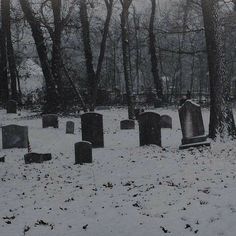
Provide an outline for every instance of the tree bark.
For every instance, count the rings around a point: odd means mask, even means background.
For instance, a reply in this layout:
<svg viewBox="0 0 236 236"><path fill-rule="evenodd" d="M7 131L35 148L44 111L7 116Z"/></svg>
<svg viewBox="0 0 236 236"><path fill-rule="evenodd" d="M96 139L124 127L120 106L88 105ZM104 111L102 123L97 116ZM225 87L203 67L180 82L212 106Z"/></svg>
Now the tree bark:
<svg viewBox="0 0 236 236"><path fill-rule="evenodd" d="M208 61L209 72L210 82L210 96L211 100L210 105L210 116L209 133L209 137L215 139L219 134L221 138L228 137L235 137L236 133L236 129L230 102L230 81L226 74L225 51L224 43L222 39L222 29L220 24L219 15L219 8L218 1L212 0L201 0L205 31Z"/></svg>
<svg viewBox="0 0 236 236"><path fill-rule="evenodd" d="M156 11L156 0L151 0L152 7L149 25L149 48L151 57L151 61L152 71L154 82L156 90L157 97L161 100L161 103L163 100L163 88L162 81L159 74L158 61L156 46L156 38L154 32L154 23Z"/></svg>
<svg viewBox="0 0 236 236"><path fill-rule="evenodd" d="M46 84L46 105L44 108L44 112L47 113L56 112L58 109L59 99L55 84L55 82L52 73L47 55L47 51L46 46L44 40L43 32L41 28L40 22L37 20L29 3L28 0L20 0L21 7L24 13L25 17L31 28L33 37L36 45L36 47L40 61Z"/></svg>
<svg viewBox="0 0 236 236"><path fill-rule="evenodd" d="M120 1L122 5L121 22L122 40L122 42L123 60L124 74L126 89L126 96L128 108L128 115L129 119L133 119L135 118L134 109L134 104L133 100L132 91L131 80L128 68L129 68L129 56L128 58L129 52L129 45L128 28L128 24L129 8L132 2L132 0L120 0Z"/></svg>

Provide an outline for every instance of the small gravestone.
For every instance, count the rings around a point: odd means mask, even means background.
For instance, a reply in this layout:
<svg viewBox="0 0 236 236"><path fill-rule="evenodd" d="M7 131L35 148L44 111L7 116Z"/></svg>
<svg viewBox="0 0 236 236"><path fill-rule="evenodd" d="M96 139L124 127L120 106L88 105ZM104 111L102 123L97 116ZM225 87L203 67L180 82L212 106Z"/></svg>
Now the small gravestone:
<svg viewBox="0 0 236 236"><path fill-rule="evenodd" d="M152 112L145 112L139 115L139 132L140 142L140 146L155 144L156 145L161 146L161 132L160 115L156 113Z"/></svg>
<svg viewBox="0 0 236 236"><path fill-rule="evenodd" d="M76 143L75 146L75 164L92 163L92 144L90 142L82 141L83 142Z"/></svg>
<svg viewBox="0 0 236 236"><path fill-rule="evenodd" d="M58 122L58 116L54 114L46 114L42 116L42 124L43 128L54 127L52 128L57 128L59 127Z"/></svg>
<svg viewBox="0 0 236 236"><path fill-rule="evenodd" d="M0 158L0 162L3 163L5 162L5 156L1 157Z"/></svg>
<svg viewBox="0 0 236 236"><path fill-rule="evenodd" d="M161 128L168 128L172 129L172 118L170 116L166 115L162 115L161 118Z"/></svg>
<svg viewBox="0 0 236 236"><path fill-rule="evenodd" d="M120 129L122 130L126 130L135 129L135 121L133 120L124 120L120 122Z"/></svg>
<svg viewBox="0 0 236 236"><path fill-rule="evenodd" d="M16 114L17 112L17 102L14 100L9 100L7 103L6 107L7 113L11 113Z"/></svg>
<svg viewBox="0 0 236 236"><path fill-rule="evenodd" d="M100 114L94 112L91 112L81 115L81 121L82 135L82 139L83 141L87 141L92 143L93 148L100 148L104 147L104 142L103 123L103 116Z"/></svg>
<svg viewBox="0 0 236 236"><path fill-rule="evenodd" d="M52 159L52 155L50 153L44 154L33 153L29 153L24 155L25 164L38 163L43 163L44 161L48 161Z"/></svg>
<svg viewBox="0 0 236 236"><path fill-rule="evenodd" d="M66 134L74 134L74 129L75 125L74 122L70 121L69 120L66 124Z"/></svg>
<svg viewBox="0 0 236 236"><path fill-rule="evenodd" d="M28 146L28 128L27 126L9 125L7 126L2 127L2 145L3 149L20 148L27 148Z"/></svg>
<svg viewBox="0 0 236 236"><path fill-rule="evenodd" d="M187 100L179 109L179 115L181 126L183 137L182 142L182 146L181 144L180 149L183 149L191 147L204 146L210 146L210 144L207 140L207 136L205 135L205 131L203 121L200 105L196 104L190 100Z"/></svg>

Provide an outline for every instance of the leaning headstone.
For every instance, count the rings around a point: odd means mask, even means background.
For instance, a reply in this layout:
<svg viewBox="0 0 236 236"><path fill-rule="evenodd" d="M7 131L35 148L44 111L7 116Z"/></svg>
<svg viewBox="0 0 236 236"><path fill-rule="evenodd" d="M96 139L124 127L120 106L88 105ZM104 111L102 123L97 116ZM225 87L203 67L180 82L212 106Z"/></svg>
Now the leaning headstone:
<svg viewBox="0 0 236 236"><path fill-rule="evenodd" d="M179 109L179 115L181 126L183 137L182 142L182 146L181 144L180 149L185 149L190 147L205 146L209 146L210 144L207 140L207 136L205 135L205 131L203 121L200 105L196 104L190 100L187 100Z"/></svg>
<svg viewBox="0 0 236 236"><path fill-rule="evenodd" d="M28 128L27 126L9 125L7 126L3 126L2 129L2 145L3 149L20 148L27 148L28 146Z"/></svg>
<svg viewBox="0 0 236 236"><path fill-rule="evenodd" d="M161 118L161 128L168 128L172 129L172 118L170 116L166 115L162 115Z"/></svg>
<svg viewBox="0 0 236 236"><path fill-rule="evenodd" d="M57 128L59 127L58 122L58 116L54 114L46 114L42 116L42 124L43 128L54 127L52 128Z"/></svg>
<svg viewBox="0 0 236 236"><path fill-rule="evenodd" d="M82 135L82 139L83 141L87 141L92 143L93 148L99 148L104 147L104 142L103 123L103 116L100 114L92 112L91 112L81 115L81 121Z"/></svg>
<svg viewBox="0 0 236 236"><path fill-rule="evenodd" d="M17 112L17 102L14 100L9 100L7 103L6 107L7 113L12 113L16 114Z"/></svg>
<svg viewBox="0 0 236 236"><path fill-rule="evenodd" d="M92 163L92 144L90 142L82 141L83 142L76 143L75 146L75 164Z"/></svg>
<svg viewBox="0 0 236 236"><path fill-rule="evenodd" d="M29 153L24 155L25 164L38 163L43 163L44 161L48 161L52 159L52 155L50 153L44 154L33 153Z"/></svg>
<svg viewBox="0 0 236 236"><path fill-rule="evenodd" d="M135 129L135 121L133 120L124 120L120 122L120 129L122 130L126 130Z"/></svg>
<svg viewBox="0 0 236 236"><path fill-rule="evenodd" d="M74 129L75 125L74 122L70 121L69 120L66 124L66 134L74 134Z"/></svg>
<svg viewBox="0 0 236 236"><path fill-rule="evenodd" d="M152 112L145 112L139 115L139 132L140 142L140 146L155 144L156 145L161 146L161 132L160 115L156 113Z"/></svg>

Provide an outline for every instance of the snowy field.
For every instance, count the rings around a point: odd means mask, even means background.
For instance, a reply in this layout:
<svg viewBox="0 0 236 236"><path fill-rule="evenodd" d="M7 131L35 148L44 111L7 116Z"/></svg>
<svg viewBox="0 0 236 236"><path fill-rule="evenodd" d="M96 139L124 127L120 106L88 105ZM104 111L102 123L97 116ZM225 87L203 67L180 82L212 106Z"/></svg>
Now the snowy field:
<svg viewBox="0 0 236 236"><path fill-rule="evenodd" d="M33 152L51 152L54 160L40 164L24 165L23 155L28 151L24 149L1 150L0 156L6 155L6 163L0 163L0 236L135 236L188 235L211 236L236 236L236 142L212 143L210 148L191 149L182 151L178 150L182 137L177 110L155 110L161 114L169 114L173 119L173 130L162 130L162 139L163 149L155 146L139 147L138 123L135 130L129 131L121 131L119 127L121 120L128 117L124 109L108 111L98 111L104 115L105 149L93 149L94 164L74 165L74 143L81 141L80 118L60 118L59 129L42 129L42 122L40 118L27 118L30 114L22 111L20 116L12 114L8 115L4 111L0 111L0 125L14 124L25 125L29 126L29 137ZM76 135L65 135L65 125L68 120L74 121L76 125ZM209 117L209 111L203 111L204 120L206 130Z"/></svg>

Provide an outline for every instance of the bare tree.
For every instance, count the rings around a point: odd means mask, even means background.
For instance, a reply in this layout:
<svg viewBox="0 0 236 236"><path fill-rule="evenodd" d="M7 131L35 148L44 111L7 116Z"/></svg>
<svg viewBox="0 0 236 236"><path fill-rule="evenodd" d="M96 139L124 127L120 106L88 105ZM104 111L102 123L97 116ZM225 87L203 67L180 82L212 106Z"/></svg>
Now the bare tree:
<svg viewBox="0 0 236 236"><path fill-rule="evenodd" d="M156 0L151 0L152 7L151 12L150 20L149 25L149 49L151 57L151 59L152 73L156 90L158 101L159 99L161 103L163 100L163 88L162 81L160 77L158 65L158 60L156 46L156 37L154 31L154 25L156 10Z"/></svg>
<svg viewBox="0 0 236 236"><path fill-rule="evenodd" d="M46 48L45 41L42 29L41 30L41 25L38 19L36 18L28 0L20 0L21 7L24 13L25 17L31 28L33 38L34 38L35 43L38 54L41 64L46 84L46 105L44 108L44 112L53 112L57 111L59 103L59 99L58 94L55 83L50 65L47 54L47 50Z"/></svg>
<svg viewBox="0 0 236 236"><path fill-rule="evenodd" d="M134 114L134 101L133 101L131 81L129 70L129 41L128 24L129 8L132 2L132 0L120 0L120 2L122 6L121 21L122 41L123 60L124 74L126 89L126 94L128 109L128 115L129 119L134 119L135 115Z"/></svg>
<svg viewBox="0 0 236 236"><path fill-rule="evenodd" d="M210 105L210 115L209 134L210 138L216 138L218 134L222 137L229 136L234 137L236 134L236 129L231 107L230 106L230 81L226 74L225 52L224 43L222 37L222 27L220 23L219 16L219 5L218 1L212 0L201 0L201 4L202 8L204 23L207 49L208 62L210 82L210 96L211 100Z"/></svg>
<svg viewBox="0 0 236 236"><path fill-rule="evenodd" d="M98 86L100 81L101 73L105 54L107 38L108 38L109 27L112 14L114 0L104 0L106 6L107 12L106 18L103 30L102 38L97 66L96 71L94 70L93 55L91 47L90 30L90 26L88 16L87 1L85 0L80 0L80 17L82 34L82 38L84 46L84 52L86 63L86 67L88 80L88 84L89 100L90 110L92 111L95 109L96 103Z"/></svg>

